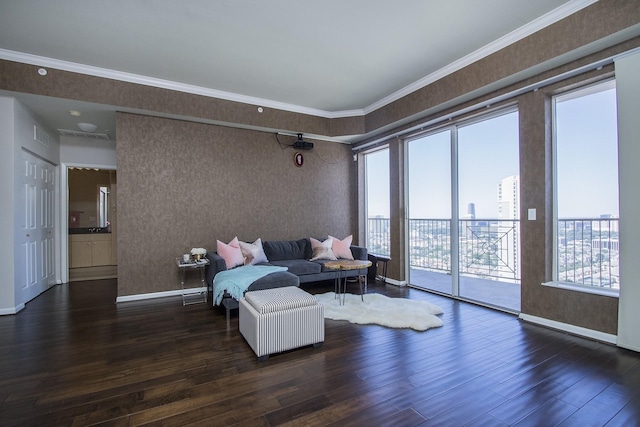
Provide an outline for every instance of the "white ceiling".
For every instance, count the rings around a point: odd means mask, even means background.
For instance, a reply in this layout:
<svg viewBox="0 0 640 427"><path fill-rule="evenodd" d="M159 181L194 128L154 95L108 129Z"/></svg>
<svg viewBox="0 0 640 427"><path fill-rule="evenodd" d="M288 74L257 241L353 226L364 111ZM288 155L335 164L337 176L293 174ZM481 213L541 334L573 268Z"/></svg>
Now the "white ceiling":
<svg viewBox="0 0 640 427"><path fill-rule="evenodd" d="M588 5L596 0L386 0L191 0L178 2L174 0L0 0L0 58L157 85L229 99L329 117L338 117L369 112L458 68ZM51 115L56 103L34 107L39 115ZM74 126L73 121L61 114L68 121L51 127ZM33 104L28 97L26 102L31 109Z"/></svg>

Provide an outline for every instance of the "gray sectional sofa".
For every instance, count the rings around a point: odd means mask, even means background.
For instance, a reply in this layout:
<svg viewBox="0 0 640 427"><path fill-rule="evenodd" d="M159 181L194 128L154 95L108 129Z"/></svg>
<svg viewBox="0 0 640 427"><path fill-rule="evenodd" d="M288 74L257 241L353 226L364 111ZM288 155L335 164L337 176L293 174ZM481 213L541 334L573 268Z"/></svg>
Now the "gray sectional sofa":
<svg viewBox="0 0 640 427"><path fill-rule="evenodd" d="M267 289L288 286L299 286L306 283L336 279L339 271L327 269L324 265L328 260L317 260L311 261L312 255L312 247L309 237L296 240L274 241L263 241L263 250L269 262L257 265L269 265L287 267L287 271L272 273L255 281L248 287L247 291ZM211 296L213 292L213 282L216 274L227 269L224 259L215 252L211 252L206 255L210 262L205 271L206 282ZM238 302L226 293L221 304L226 309L227 323L229 323L230 310L238 307ZM355 260L368 260L367 248L353 245L349 248ZM343 272L341 277L345 277L367 276L367 268ZM216 304L211 298L212 304Z"/></svg>

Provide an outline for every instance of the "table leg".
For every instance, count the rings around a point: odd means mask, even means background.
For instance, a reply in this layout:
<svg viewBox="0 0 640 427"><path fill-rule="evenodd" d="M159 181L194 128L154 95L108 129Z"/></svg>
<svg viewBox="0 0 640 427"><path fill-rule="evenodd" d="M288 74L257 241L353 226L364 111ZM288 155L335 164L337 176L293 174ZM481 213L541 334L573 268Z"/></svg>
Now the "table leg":
<svg viewBox="0 0 640 427"><path fill-rule="evenodd" d="M345 269L343 273L342 269L339 274L344 276L341 280L345 281L344 282L344 287L342 295L342 300L341 305L344 305L346 301L347 281L347 273Z"/></svg>
<svg viewBox="0 0 640 427"><path fill-rule="evenodd" d="M183 306L187 305L186 304L186 302L184 294L185 273L185 268L181 268L181 287L183 302Z"/></svg>
<svg viewBox="0 0 640 427"><path fill-rule="evenodd" d="M201 289L205 289L203 290L204 294L204 303L208 302L207 301L207 292L208 294L207 287L205 281L205 269L203 266L201 269L200 267L201 275Z"/></svg>

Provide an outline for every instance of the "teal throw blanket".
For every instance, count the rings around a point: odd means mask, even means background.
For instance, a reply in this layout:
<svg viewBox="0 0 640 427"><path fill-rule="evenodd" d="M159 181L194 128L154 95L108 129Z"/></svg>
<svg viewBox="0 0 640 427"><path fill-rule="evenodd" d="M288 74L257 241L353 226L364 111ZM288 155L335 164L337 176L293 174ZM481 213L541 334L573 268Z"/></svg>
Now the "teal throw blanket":
<svg viewBox="0 0 640 427"><path fill-rule="evenodd" d="M225 290L234 298L238 300L242 298L247 288L255 281L269 274L288 270L288 267L268 266L247 265L219 272L215 275L213 285L213 298L215 305L219 305L222 300Z"/></svg>

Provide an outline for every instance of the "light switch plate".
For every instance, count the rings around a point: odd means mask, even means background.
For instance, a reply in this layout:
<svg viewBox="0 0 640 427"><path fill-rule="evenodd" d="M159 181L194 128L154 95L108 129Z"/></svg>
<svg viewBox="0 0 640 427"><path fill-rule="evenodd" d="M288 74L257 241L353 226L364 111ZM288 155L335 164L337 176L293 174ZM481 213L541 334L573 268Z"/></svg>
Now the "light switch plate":
<svg viewBox="0 0 640 427"><path fill-rule="evenodd" d="M528 220L536 221L536 209L534 208L529 208L528 211Z"/></svg>

